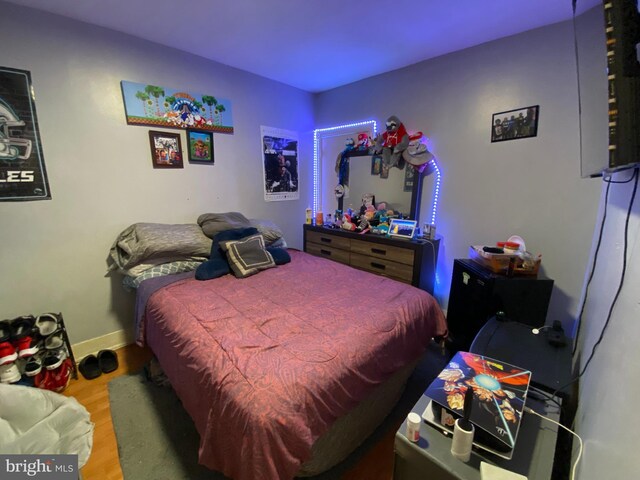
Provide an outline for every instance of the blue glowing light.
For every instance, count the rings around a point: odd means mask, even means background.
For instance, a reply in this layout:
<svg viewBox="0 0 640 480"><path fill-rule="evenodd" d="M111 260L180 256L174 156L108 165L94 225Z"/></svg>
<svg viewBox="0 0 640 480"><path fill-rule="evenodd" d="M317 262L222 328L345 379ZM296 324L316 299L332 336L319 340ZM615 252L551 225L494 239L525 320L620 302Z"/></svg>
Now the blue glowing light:
<svg viewBox="0 0 640 480"><path fill-rule="evenodd" d="M375 120L370 120L359 122L324 128L314 130L314 147L313 170L313 203L312 207L313 213L313 219L320 206L320 194L321 184L319 151L319 142L318 133L350 128L368 125L372 126L374 139L377 134L377 124Z"/></svg>
<svg viewBox="0 0 640 480"><path fill-rule="evenodd" d="M476 384L485 389L492 391L496 391L501 389L501 385L497 379L491 376L484 374L478 374L474 379Z"/></svg>
<svg viewBox="0 0 640 480"><path fill-rule="evenodd" d="M321 175L320 168L321 168L319 154L319 133L364 126L371 125L373 130L373 136L377 136L377 124L375 120L368 120L366 121L358 122L331 127L323 128L314 130L314 146L313 169L313 199L312 210L314 219L316 213L319 209L320 205ZM429 161L433 166L436 176L433 194L430 221L431 224L435 224L440 193L441 183L441 172L435 157Z"/></svg>

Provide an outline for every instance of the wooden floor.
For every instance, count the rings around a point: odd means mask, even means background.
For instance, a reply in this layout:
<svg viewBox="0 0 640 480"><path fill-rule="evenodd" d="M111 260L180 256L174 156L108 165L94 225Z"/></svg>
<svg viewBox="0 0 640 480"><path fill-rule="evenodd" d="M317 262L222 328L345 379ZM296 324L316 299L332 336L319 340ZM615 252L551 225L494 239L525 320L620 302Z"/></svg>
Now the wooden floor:
<svg viewBox="0 0 640 480"><path fill-rule="evenodd" d="M151 352L147 349L131 345L117 350L119 362L119 367L115 372L104 374L93 380L86 380L80 374L77 380L72 379L70 385L65 391L65 395L74 397L87 408L95 425L93 449L89 460L82 470L83 480L122 480L123 476L119 462L117 443L111 417L107 385L109 381L119 376L140 371L145 363L151 358ZM341 480L388 480L392 479L393 459L393 445L395 429L391 431L381 439L361 461L345 474Z"/></svg>

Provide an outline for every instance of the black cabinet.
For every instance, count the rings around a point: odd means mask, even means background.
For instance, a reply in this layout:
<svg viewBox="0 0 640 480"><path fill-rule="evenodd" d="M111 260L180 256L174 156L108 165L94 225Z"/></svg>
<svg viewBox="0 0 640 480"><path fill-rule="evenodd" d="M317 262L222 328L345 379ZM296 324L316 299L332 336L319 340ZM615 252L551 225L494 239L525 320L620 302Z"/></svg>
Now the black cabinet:
<svg viewBox="0 0 640 480"><path fill-rule="evenodd" d="M490 317L503 315L510 320L537 327L544 324L553 287L553 280L539 276L507 276L494 273L470 259L455 259L447 313L447 319L450 336L449 346L452 351L468 351L476 335Z"/></svg>

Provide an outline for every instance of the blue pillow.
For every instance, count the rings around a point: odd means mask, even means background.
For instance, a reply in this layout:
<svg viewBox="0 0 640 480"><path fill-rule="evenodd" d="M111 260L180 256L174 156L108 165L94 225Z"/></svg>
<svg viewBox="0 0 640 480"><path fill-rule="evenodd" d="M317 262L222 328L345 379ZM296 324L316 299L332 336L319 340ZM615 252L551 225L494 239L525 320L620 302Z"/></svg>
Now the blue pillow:
<svg viewBox="0 0 640 480"><path fill-rule="evenodd" d="M278 247L267 247L266 250L270 253L274 260L276 265L282 265L290 262L291 260L290 255L286 249Z"/></svg>
<svg viewBox="0 0 640 480"><path fill-rule="evenodd" d="M209 260L201 264L196 270L195 278L199 280L207 280L220 277L231 272L225 252L220 247L220 242L230 240L239 240L258 233L258 230L254 227L243 228L226 230L218 233L214 236Z"/></svg>

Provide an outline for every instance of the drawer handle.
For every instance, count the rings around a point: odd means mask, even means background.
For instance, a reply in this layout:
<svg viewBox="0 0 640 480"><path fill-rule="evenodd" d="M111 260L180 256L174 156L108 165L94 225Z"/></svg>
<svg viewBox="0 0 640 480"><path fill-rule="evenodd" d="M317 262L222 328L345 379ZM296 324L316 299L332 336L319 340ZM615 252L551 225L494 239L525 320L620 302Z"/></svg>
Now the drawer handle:
<svg viewBox="0 0 640 480"><path fill-rule="evenodd" d="M322 249L320 249L320 253L324 255L331 256L331 254L332 252Z"/></svg>
<svg viewBox="0 0 640 480"><path fill-rule="evenodd" d="M370 265L375 268L383 270L387 267L384 265L379 263L371 262Z"/></svg>
<svg viewBox="0 0 640 480"><path fill-rule="evenodd" d="M371 248L371 252L374 253L382 255L386 255L386 250L374 248Z"/></svg>
<svg viewBox="0 0 640 480"><path fill-rule="evenodd" d="M332 239L324 237L322 237L320 238L321 242L327 243L331 243L332 241Z"/></svg>

